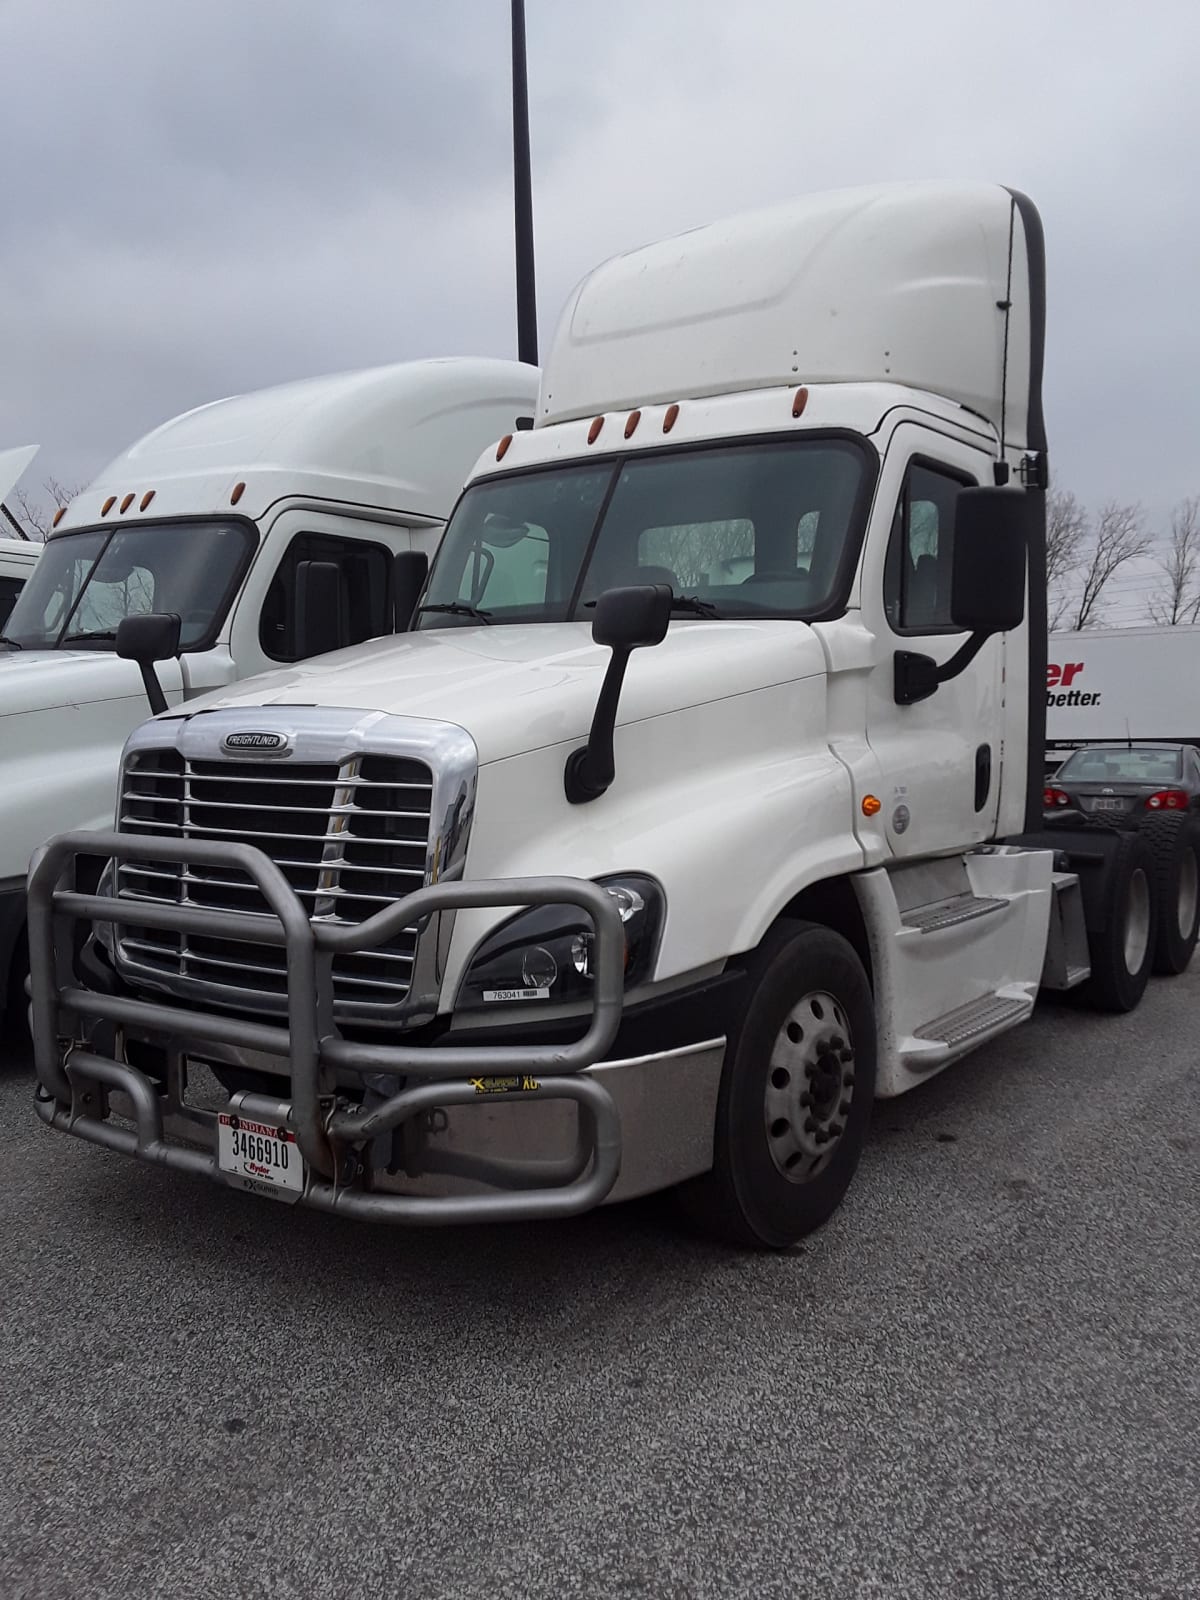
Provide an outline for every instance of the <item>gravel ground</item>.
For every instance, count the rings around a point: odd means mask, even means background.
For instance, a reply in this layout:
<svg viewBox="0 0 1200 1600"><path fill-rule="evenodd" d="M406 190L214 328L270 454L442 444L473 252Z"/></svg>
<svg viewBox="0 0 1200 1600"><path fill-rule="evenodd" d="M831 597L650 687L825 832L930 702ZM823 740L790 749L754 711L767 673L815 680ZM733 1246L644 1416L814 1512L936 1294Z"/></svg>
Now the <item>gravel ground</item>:
<svg viewBox="0 0 1200 1600"><path fill-rule="evenodd" d="M743 1257L681 1235L659 1201L555 1225L413 1234L367 1229L167 1175L49 1133L32 1116L28 1068L10 1060L0 1077L4 1228L0 1267L0 1596L25 1597L532 1597L1021 1597L1200 1597L1200 970L1154 987L1139 1013L1117 1021L1057 1007L902 1101L880 1106L863 1168L842 1213L821 1235L786 1257Z"/></svg>

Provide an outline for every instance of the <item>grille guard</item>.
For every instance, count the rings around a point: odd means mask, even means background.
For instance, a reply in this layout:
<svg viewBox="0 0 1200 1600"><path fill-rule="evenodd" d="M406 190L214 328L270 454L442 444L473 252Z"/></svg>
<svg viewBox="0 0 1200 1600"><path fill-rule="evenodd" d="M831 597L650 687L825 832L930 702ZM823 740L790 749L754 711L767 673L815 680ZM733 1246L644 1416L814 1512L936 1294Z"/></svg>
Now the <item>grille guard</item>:
<svg viewBox="0 0 1200 1600"><path fill-rule="evenodd" d="M609 893L587 880L559 877L446 882L422 887L356 925L313 923L280 869L262 852L245 844L108 832L72 832L49 841L34 857L29 877L28 913L33 1039L39 1114L50 1126L136 1157L223 1181L214 1155L166 1140L163 1097L150 1077L125 1062L94 1054L82 1040L84 1019L140 1027L213 1044L242 1045L287 1059L292 1095L286 1113L310 1176L300 1203L363 1218L409 1223L457 1223L573 1215L599 1204L613 1187L620 1169L621 1131L615 1103L598 1081L577 1075L602 1059L617 1034L623 1003L623 934L618 911ZM586 1034L573 1044L421 1047L351 1042L339 1037L332 1019L332 958L362 950L439 911L466 907L523 906L574 903L589 914L596 930L593 1010ZM486 1164L470 1174L509 1192L428 1197L366 1191L338 1183L345 1156L365 1142L439 1105L476 1102L474 1077L522 1077L521 1088L488 1093L488 1100L568 1099L580 1106L585 1124L573 1161ZM256 1023L125 996L104 995L75 986L72 922L80 920L167 928L286 948L288 985L286 1026ZM78 856L173 861L241 869L257 884L272 915L140 902L82 893L75 888L75 862ZM403 1075L407 1086L367 1112L330 1106L333 1073ZM95 1089L123 1091L133 1103L136 1130L109 1123L105 1095Z"/></svg>

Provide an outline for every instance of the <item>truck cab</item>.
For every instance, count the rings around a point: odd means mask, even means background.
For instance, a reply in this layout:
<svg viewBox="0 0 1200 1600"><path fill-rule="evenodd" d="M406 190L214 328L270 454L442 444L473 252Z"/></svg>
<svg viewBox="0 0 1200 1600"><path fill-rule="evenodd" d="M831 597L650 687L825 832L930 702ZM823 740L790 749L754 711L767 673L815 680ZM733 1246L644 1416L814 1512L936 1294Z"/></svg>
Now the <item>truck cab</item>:
<svg viewBox="0 0 1200 1600"><path fill-rule="evenodd" d="M1098 1006L1128 1010L1147 982L1158 904L1144 840L1089 836L1094 887L1068 868L1072 839L1040 840L1045 653L1042 231L1030 201L991 184L912 184L810 197L615 258L587 277L562 312L531 430L507 432L483 455L447 528L407 634L264 676L144 725L127 743L116 828L91 843L111 860L103 895L81 895L71 876L82 838L56 840L34 868L34 1019L42 1118L53 1127L246 1189L358 1217L421 1223L563 1215L650 1190L676 1188L688 1215L742 1245L783 1248L829 1217L854 1174L875 1097L903 1093L1031 1015L1040 987L1087 987ZM82 991L54 931L63 918L92 926ZM189 1085L202 1066L219 1087L204 1110ZM120 1129L90 1108L112 1102L133 1124Z"/></svg>
<svg viewBox="0 0 1200 1600"><path fill-rule="evenodd" d="M31 853L50 833L65 827L103 825L112 817L112 793L123 741L146 715L147 701L138 664L116 654L117 633L125 618L158 612L179 616L178 651L155 668L166 702L175 706L272 666L393 632L396 600L395 557L404 551L431 554L478 450L534 408L538 374L530 368L503 361L452 359L399 364L288 384L202 406L162 425L131 446L58 516L32 576L0 628L0 919L0 1010L23 981L24 882Z"/></svg>

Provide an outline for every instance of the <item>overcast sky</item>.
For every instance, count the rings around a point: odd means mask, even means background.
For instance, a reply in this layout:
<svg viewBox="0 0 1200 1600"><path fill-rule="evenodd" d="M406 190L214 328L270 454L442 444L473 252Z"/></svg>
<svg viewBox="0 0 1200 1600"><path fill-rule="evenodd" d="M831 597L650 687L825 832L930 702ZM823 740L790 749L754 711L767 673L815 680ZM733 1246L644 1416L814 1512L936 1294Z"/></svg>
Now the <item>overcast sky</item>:
<svg viewBox="0 0 1200 1600"><path fill-rule="evenodd" d="M40 441L44 455L32 471L81 482L146 428L199 402L303 375L432 354L514 354L508 0L0 0L4 71L0 139L6 183L0 223L0 446ZM1149 0L1137 8L1077 0L736 0L527 0L540 316L544 344L573 281L607 255L712 218L814 189L897 178L957 176L993 179L1028 191L1044 214L1049 260L1048 422L1057 478L1087 501L1141 500L1159 521L1176 498L1200 491L1199 111L1194 81L1200 26L1195 0Z"/></svg>

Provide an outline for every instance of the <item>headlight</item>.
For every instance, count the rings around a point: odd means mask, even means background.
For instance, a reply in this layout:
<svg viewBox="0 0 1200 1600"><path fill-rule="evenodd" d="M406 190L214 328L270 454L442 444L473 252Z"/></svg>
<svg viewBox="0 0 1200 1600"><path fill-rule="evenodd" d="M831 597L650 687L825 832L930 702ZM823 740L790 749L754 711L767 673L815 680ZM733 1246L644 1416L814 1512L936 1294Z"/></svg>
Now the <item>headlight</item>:
<svg viewBox="0 0 1200 1600"><path fill-rule="evenodd" d="M92 923L92 931L97 941L105 950L111 959L115 956L115 939L116 925L106 922ZM115 883L115 866L113 860L109 858L100 876L95 893L100 896L112 897L116 894Z"/></svg>
<svg viewBox="0 0 1200 1600"><path fill-rule="evenodd" d="M475 951L460 990L455 1010L466 1011L531 1002L554 1003L588 998L592 992L594 931L586 911L573 905L550 905L523 910L492 932ZM662 924L665 903L661 888L651 879L634 874L597 880L618 905L625 937L625 985L629 988L649 973Z"/></svg>

